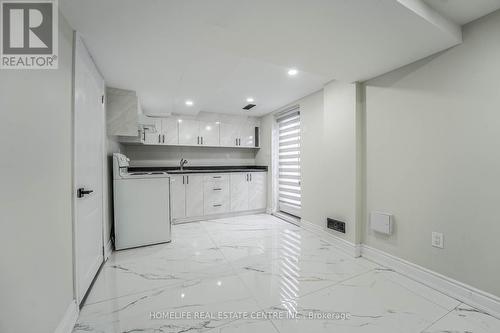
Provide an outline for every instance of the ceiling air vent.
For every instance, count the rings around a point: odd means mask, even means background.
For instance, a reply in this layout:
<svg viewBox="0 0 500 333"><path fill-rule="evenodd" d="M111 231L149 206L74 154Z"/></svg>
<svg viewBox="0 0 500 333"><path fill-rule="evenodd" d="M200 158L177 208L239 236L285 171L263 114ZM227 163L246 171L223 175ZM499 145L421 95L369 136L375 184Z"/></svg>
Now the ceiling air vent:
<svg viewBox="0 0 500 333"><path fill-rule="evenodd" d="M244 107L242 108L245 110L249 110L257 105L253 104L249 104Z"/></svg>

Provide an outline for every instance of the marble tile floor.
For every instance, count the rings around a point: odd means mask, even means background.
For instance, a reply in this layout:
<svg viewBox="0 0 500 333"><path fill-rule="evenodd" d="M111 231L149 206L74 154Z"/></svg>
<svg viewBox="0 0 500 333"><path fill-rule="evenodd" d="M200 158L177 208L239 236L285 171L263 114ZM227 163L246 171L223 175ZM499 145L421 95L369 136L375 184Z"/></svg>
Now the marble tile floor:
<svg viewBox="0 0 500 333"><path fill-rule="evenodd" d="M352 258L315 234L266 214L260 214L215 220L211 220L172 226L172 243L114 252L102 268L85 302L73 332L157 332L208 332L212 333L253 332L382 332L386 333L423 332L472 332L477 333L500 332L500 320L363 258Z"/></svg>

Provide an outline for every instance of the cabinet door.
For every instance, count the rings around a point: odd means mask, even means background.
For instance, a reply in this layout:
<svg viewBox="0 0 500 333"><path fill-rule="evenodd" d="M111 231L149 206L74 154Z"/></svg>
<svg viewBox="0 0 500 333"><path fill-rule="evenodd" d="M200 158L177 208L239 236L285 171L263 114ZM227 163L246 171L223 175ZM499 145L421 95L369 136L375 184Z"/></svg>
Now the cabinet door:
<svg viewBox="0 0 500 333"><path fill-rule="evenodd" d="M267 188L267 172L253 172L248 174L250 175L249 189L248 193L249 197L249 210L265 209L267 205L267 194L266 196Z"/></svg>
<svg viewBox="0 0 500 333"><path fill-rule="evenodd" d="M162 134L158 133L159 132L153 133L147 132L143 134L143 143L146 144L153 145L157 145L162 144Z"/></svg>
<svg viewBox="0 0 500 333"><path fill-rule="evenodd" d="M186 196L185 179L185 175L170 175L171 183L171 211L172 219L177 219L186 217Z"/></svg>
<svg viewBox="0 0 500 333"><path fill-rule="evenodd" d="M203 216L204 206L204 199L203 190L204 192L203 183L203 175L186 175L186 217L194 217Z"/></svg>
<svg viewBox="0 0 500 333"><path fill-rule="evenodd" d="M249 209L249 173L232 173L230 177L230 192L231 208L231 212L244 211Z"/></svg>
<svg viewBox="0 0 500 333"><path fill-rule="evenodd" d="M199 145L199 122L195 120L185 119L181 119L178 124L179 134L179 145Z"/></svg>
<svg viewBox="0 0 500 333"><path fill-rule="evenodd" d="M215 122L200 122L199 125L199 134L202 139L201 140L201 144L205 146L218 146L219 144L219 124Z"/></svg>
<svg viewBox="0 0 500 333"><path fill-rule="evenodd" d="M255 134L255 126L252 124L245 124L240 127L240 146L247 147L255 147L255 139L256 141Z"/></svg>
<svg viewBox="0 0 500 333"><path fill-rule="evenodd" d="M162 127L161 131L164 136L164 141L163 143L167 145L177 145L179 142L178 123L177 119L173 118L163 118L161 127Z"/></svg>
<svg viewBox="0 0 500 333"><path fill-rule="evenodd" d="M221 123L220 126L220 146L229 147L236 147L237 145L237 139L239 139L240 128L238 125L226 123Z"/></svg>

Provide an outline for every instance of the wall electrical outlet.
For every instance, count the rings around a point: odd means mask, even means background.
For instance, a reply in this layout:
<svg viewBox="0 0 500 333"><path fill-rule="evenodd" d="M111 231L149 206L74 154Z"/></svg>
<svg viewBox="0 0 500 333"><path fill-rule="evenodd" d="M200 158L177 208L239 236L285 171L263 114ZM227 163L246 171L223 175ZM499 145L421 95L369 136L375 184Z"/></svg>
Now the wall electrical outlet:
<svg viewBox="0 0 500 333"><path fill-rule="evenodd" d="M432 238L431 243L433 247L442 248L444 248L444 238L443 233L436 232L432 232Z"/></svg>

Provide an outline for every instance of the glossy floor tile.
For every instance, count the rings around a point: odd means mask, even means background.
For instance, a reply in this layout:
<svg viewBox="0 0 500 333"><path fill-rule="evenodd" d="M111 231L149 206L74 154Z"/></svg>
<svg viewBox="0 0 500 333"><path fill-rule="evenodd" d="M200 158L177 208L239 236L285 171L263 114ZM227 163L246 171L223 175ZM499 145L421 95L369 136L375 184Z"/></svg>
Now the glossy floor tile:
<svg viewBox="0 0 500 333"><path fill-rule="evenodd" d="M397 273L362 258L352 258L317 235L269 215L261 214L198 222L172 226L172 243L115 252L104 265L96 280L82 309L74 332L211 332L259 332L263 333L310 332L500 332L500 321Z"/></svg>

